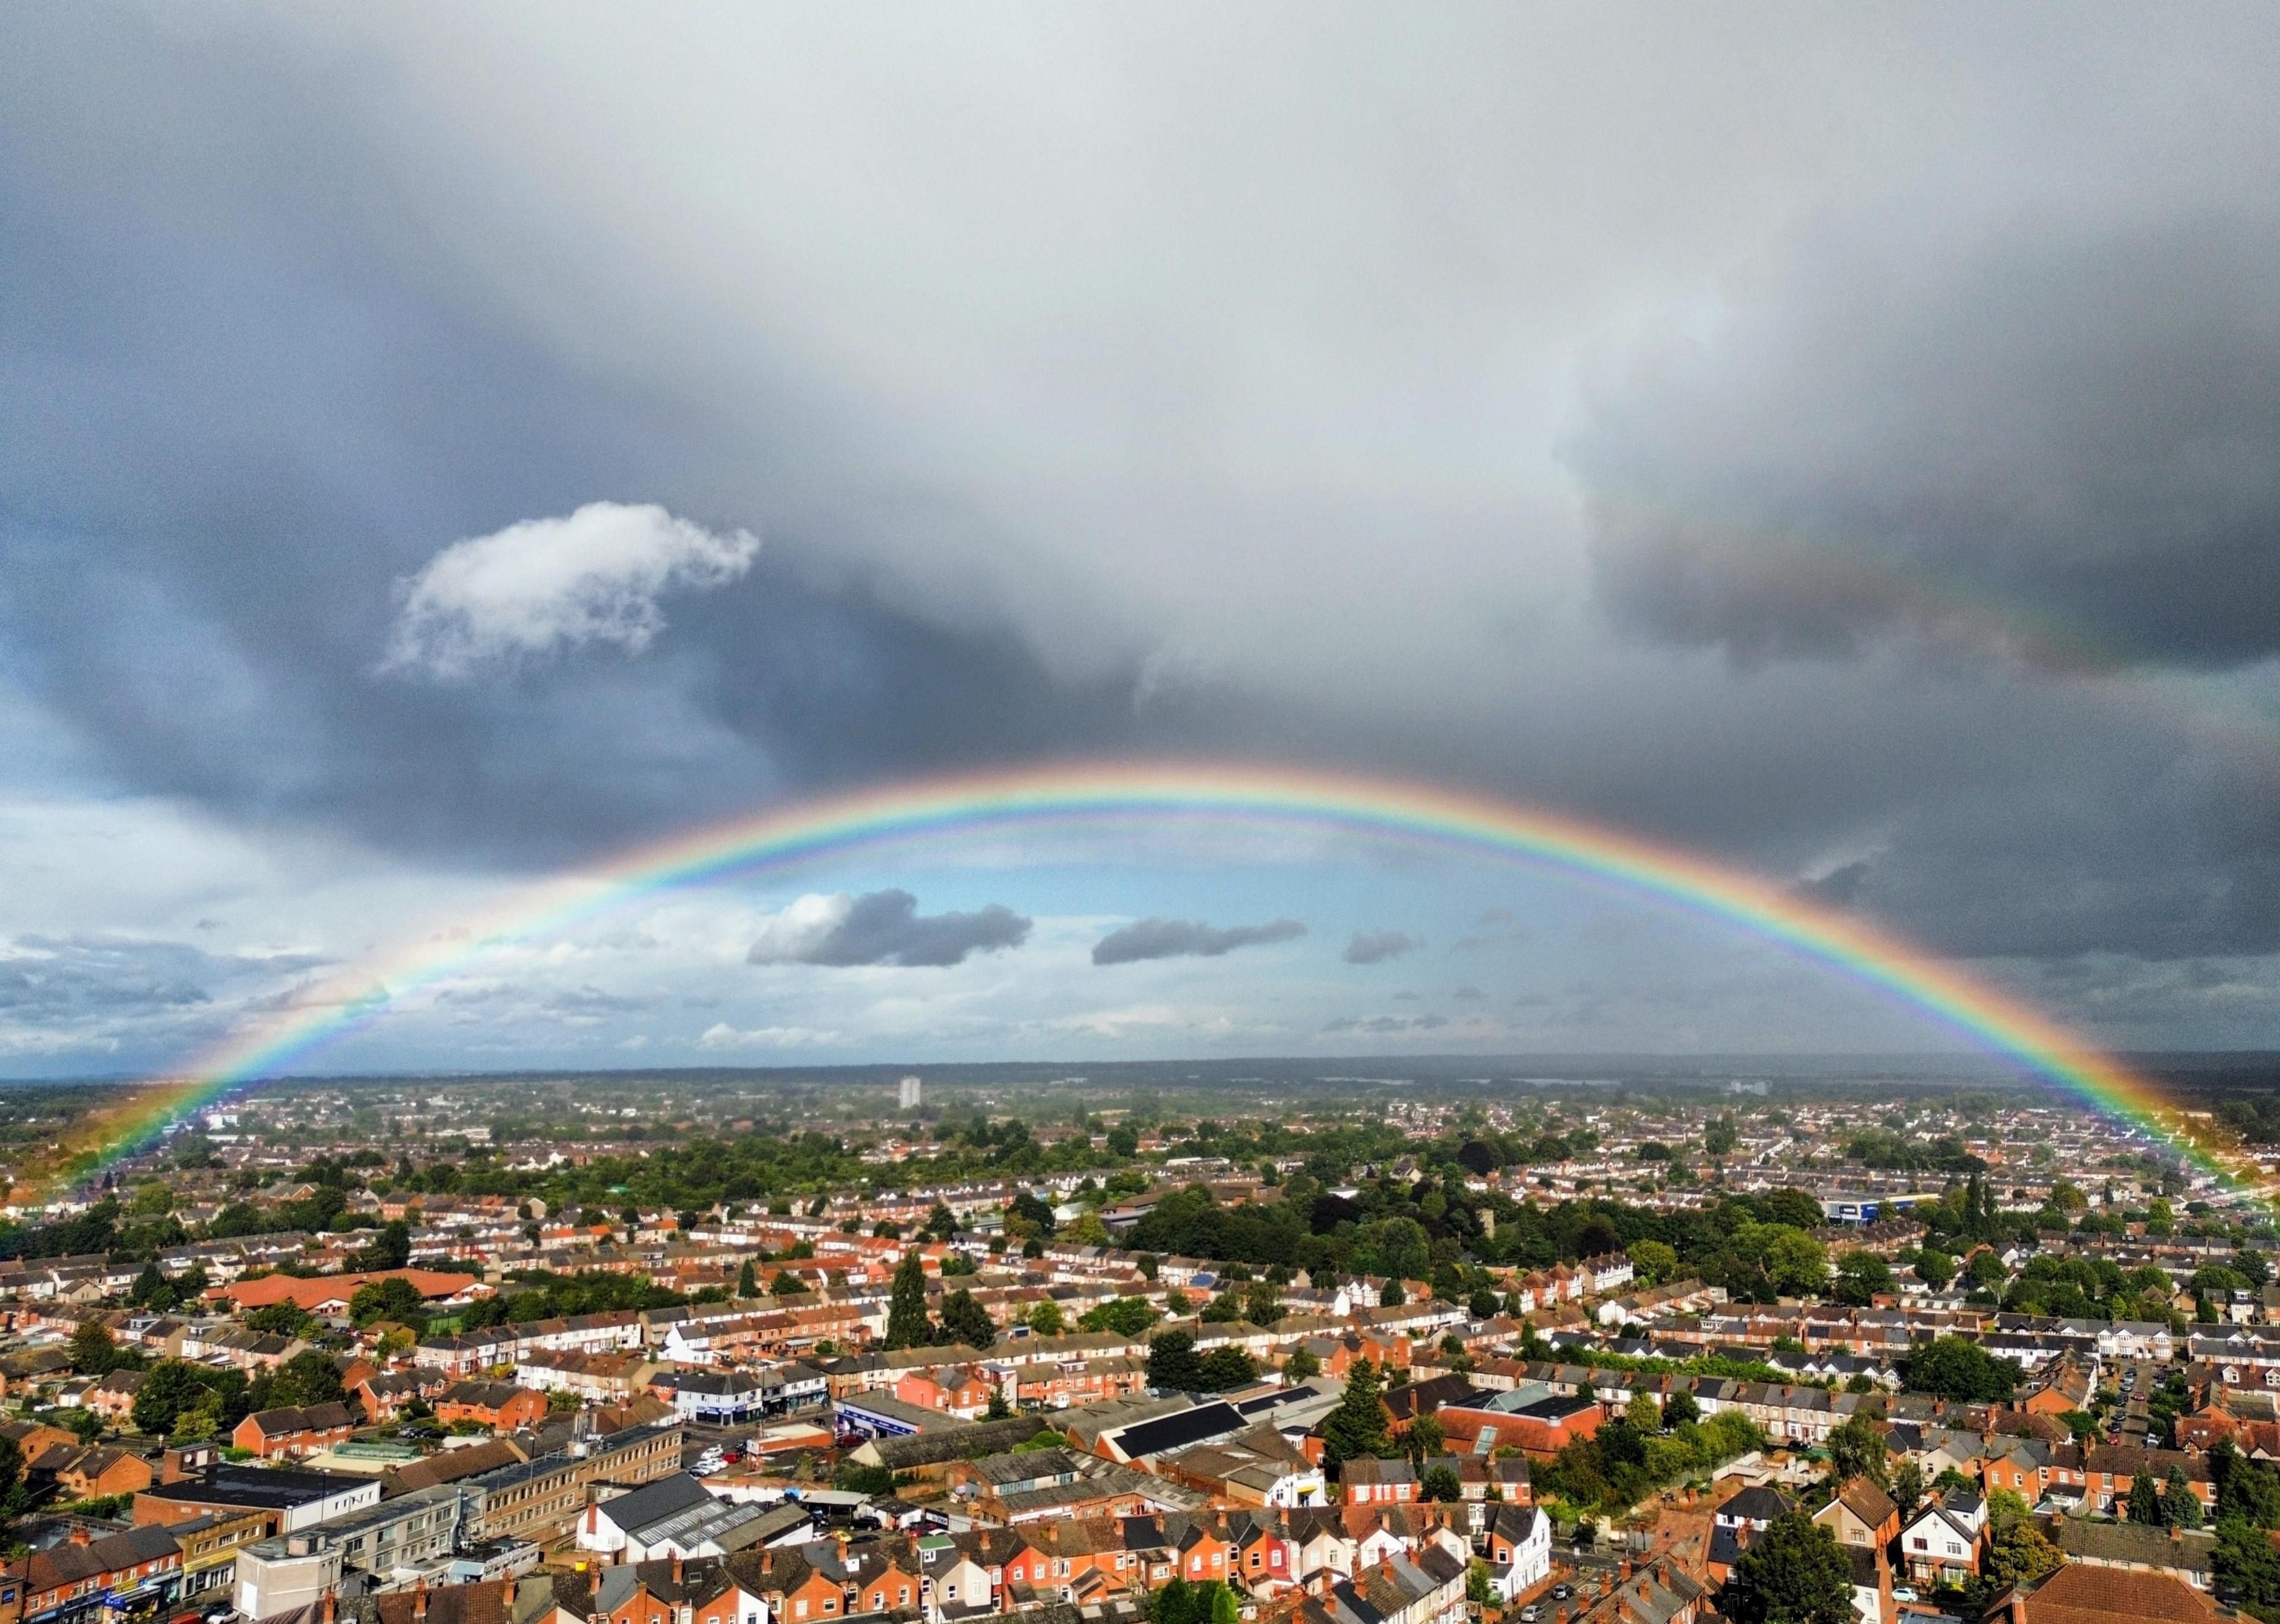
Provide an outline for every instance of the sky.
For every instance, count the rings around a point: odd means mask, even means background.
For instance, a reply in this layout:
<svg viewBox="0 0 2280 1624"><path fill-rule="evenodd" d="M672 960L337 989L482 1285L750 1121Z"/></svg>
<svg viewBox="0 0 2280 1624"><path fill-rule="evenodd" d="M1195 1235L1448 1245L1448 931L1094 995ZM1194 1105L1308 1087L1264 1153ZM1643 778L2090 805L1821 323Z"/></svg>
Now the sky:
<svg viewBox="0 0 2280 1624"><path fill-rule="evenodd" d="M449 934L551 875L738 814L940 774L1144 756L1334 769L1499 796L1682 848L1861 915L2120 1049L2280 1047L2280 111L2268 84L2280 16L2254 7L1304 6L292 6L213 3L10 10L0 42L0 1075L166 1074L371 958ZM1200 829L892 849L626 904L573 932L481 956L320 1057L343 1070L1272 1053L1883 1051L1953 1043L1922 1018L1716 923L1557 875L1295 835Z"/></svg>

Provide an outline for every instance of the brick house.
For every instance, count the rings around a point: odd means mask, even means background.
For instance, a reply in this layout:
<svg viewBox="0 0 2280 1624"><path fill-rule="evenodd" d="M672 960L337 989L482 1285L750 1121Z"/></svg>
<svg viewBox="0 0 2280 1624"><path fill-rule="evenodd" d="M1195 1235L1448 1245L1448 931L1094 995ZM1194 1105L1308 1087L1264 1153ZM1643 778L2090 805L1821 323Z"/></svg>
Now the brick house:
<svg viewBox="0 0 2280 1624"><path fill-rule="evenodd" d="M83 1499L137 1493L151 1486L155 1475L150 1461L122 1448L99 1447L80 1448L52 1465L56 1483L71 1498Z"/></svg>
<svg viewBox="0 0 2280 1624"><path fill-rule="evenodd" d="M349 1440L358 1422L347 1405L336 1400L304 1408L287 1406L255 1412L240 1422L230 1436L234 1445L263 1459L307 1456Z"/></svg>
<svg viewBox="0 0 2280 1624"><path fill-rule="evenodd" d="M1840 1545L1883 1550L1900 1533L1900 1512L1890 1497L1866 1478L1856 1477L1846 1480L1828 1505L1814 1514L1813 1521L1829 1529Z"/></svg>
<svg viewBox="0 0 2280 1624"><path fill-rule="evenodd" d="M902 1402L970 1420L982 1418L988 1412L991 1394L998 1389L975 1366L954 1365L908 1372L895 1384L894 1396Z"/></svg>
<svg viewBox="0 0 2280 1624"><path fill-rule="evenodd" d="M545 1394L509 1382L469 1381L455 1383L437 1397L434 1405L435 1419L446 1424L468 1420L502 1431L511 1431L535 1424L549 1413L549 1399Z"/></svg>
<svg viewBox="0 0 2280 1624"><path fill-rule="evenodd" d="M1415 1470L1406 1459L1387 1460L1364 1457L1345 1461L1340 1469L1341 1498L1345 1505L1367 1505L1411 1503L1417 1498L1418 1484Z"/></svg>

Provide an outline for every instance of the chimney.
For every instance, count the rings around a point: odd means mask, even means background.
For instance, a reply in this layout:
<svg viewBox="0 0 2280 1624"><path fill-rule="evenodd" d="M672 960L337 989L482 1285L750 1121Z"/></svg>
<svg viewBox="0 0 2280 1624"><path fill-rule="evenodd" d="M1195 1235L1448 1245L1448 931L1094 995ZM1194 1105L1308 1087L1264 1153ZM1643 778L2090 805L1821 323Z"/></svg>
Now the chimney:
<svg viewBox="0 0 2280 1624"><path fill-rule="evenodd" d="M92 1538L91 1531L82 1525L75 1525L70 1532L69 1540L72 1544L78 1546L86 1546L91 1543Z"/></svg>
<svg viewBox="0 0 2280 1624"><path fill-rule="evenodd" d="M333 1589L327 1589L323 1595L321 1613L322 1624L335 1624L336 1614L336 1595Z"/></svg>
<svg viewBox="0 0 2280 1624"><path fill-rule="evenodd" d="M672 1559L671 1574L672 1582L677 1588L683 1583L684 1577L683 1559L682 1554L676 1550Z"/></svg>
<svg viewBox="0 0 2280 1624"><path fill-rule="evenodd" d="M773 1549L764 1549L762 1553L761 1568L762 1574L769 1574L773 1573L774 1553Z"/></svg>
<svg viewBox="0 0 2280 1624"><path fill-rule="evenodd" d="M413 1617L415 1620L424 1620L428 1614L428 1586L423 1576L416 1582L413 1604Z"/></svg>

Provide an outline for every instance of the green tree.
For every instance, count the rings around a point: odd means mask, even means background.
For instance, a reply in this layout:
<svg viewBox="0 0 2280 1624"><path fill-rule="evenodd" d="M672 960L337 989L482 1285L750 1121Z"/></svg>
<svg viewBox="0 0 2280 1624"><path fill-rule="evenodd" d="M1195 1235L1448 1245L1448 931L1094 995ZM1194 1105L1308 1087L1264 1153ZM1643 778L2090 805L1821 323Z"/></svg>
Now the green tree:
<svg viewBox="0 0 2280 1624"><path fill-rule="evenodd" d="M1279 1289L1270 1281L1263 1278L1250 1283L1244 1294L1243 1317L1253 1325L1271 1326L1284 1316Z"/></svg>
<svg viewBox="0 0 2280 1624"><path fill-rule="evenodd" d="M805 1294L808 1288L797 1274L789 1268L780 1268L770 1280L769 1294L775 1298Z"/></svg>
<svg viewBox="0 0 2280 1624"><path fill-rule="evenodd" d="M281 1300L260 1307L246 1316L245 1322L248 1328L266 1334L296 1338L306 1335L317 1327L314 1317L290 1301Z"/></svg>
<svg viewBox="0 0 2280 1624"><path fill-rule="evenodd" d="M27 1508L24 1462L19 1446L12 1439L0 1438L0 1522L12 1519Z"/></svg>
<svg viewBox="0 0 2280 1624"><path fill-rule="evenodd" d="M2217 1470L2220 1451L2211 1451L2211 1474L2219 1486L2219 1520L2237 1520L2261 1529L2280 1528L2280 1474L2261 1464L2234 1458L2228 1470L2220 1474Z"/></svg>
<svg viewBox="0 0 2280 1624"><path fill-rule="evenodd" d="M1913 1460L1904 1460L1892 1474L1888 1492L1904 1519L1911 1516L1924 1497L1926 1484L1921 1466Z"/></svg>
<svg viewBox="0 0 2280 1624"><path fill-rule="evenodd" d="M2173 1466L2168 1473L2162 1499L2163 1520L2170 1526L2183 1529L2198 1529L2203 1525L2204 1514L2201 1502L2188 1482L2181 1467Z"/></svg>
<svg viewBox="0 0 2280 1624"><path fill-rule="evenodd" d="M1079 1328L1088 1332L1113 1331L1125 1336L1136 1336L1156 1323L1159 1317L1156 1307L1143 1297L1120 1297L1097 1305L1079 1319Z"/></svg>
<svg viewBox="0 0 2280 1624"><path fill-rule="evenodd" d="M350 1297L350 1312L352 1323L362 1328L385 1320L418 1327L425 1323L425 1300L415 1285L400 1275L392 1275L361 1284Z"/></svg>
<svg viewBox="0 0 2280 1624"><path fill-rule="evenodd" d="M1229 1343L1214 1350L1201 1359L1202 1386L1209 1391L1224 1391L1244 1385L1255 1380L1258 1373L1256 1362L1242 1347Z"/></svg>
<svg viewBox="0 0 2280 1624"><path fill-rule="evenodd" d="M173 1308L177 1300L176 1292L154 1259L147 1262L130 1289L128 1301L132 1305L150 1307L161 1312Z"/></svg>
<svg viewBox="0 0 2280 1624"><path fill-rule="evenodd" d="M1306 1348L1302 1346L1293 1351L1283 1364L1282 1373L1287 1381L1294 1383L1310 1380L1321 1374L1320 1358Z"/></svg>
<svg viewBox="0 0 2280 1624"><path fill-rule="evenodd" d="M2216 1573L2239 1589L2244 1607L2257 1618L2270 1620L2280 1617L2280 1551L2276 1551L2265 1530L2239 1516L2222 1518L2218 1524L2214 1559Z"/></svg>
<svg viewBox="0 0 2280 1624"><path fill-rule="evenodd" d="M98 1319L82 1320L75 1328L70 1343L73 1367L82 1374L98 1376L108 1374L118 1366L119 1350L112 1331Z"/></svg>
<svg viewBox="0 0 2280 1624"><path fill-rule="evenodd" d="M1454 1504L1462 1500L1462 1485L1455 1470L1444 1464L1436 1464L1426 1470L1421 1482L1420 1497L1424 1500Z"/></svg>
<svg viewBox="0 0 2280 1624"><path fill-rule="evenodd" d="M944 1340L983 1351L991 1346L996 1339L996 1328L987 1311L975 1300L969 1290L962 1288L947 1295L943 1305L942 1328Z"/></svg>
<svg viewBox="0 0 2280 1624"><path fill-rule="evenodd" d="M2130 1522L2161 1527L2166 1521L2161 1492L2150 1472L2135 1475L2127 1500L2127 1513Z"/></svg>
<svg viewBox="0 0 2280 1624"><path fill-rule="evenodd" d="M1113 1244L1113 1238L1098 1212L1085 1212L1059 1230L1057 1239L1069 1244L1098 1247L1107 1247Z"/></svg>
<svg viewBox="0 0 2280 1624"><path fill-rule="evenodd" d="M1816 1525L1802 1512L1790 1511L1776 1516L1735 1566L1733 1615L1738 1624L1851 1624L1853 1615L1849 1560L1829 1529Z"/></svg>
<svg viewBox="0 0 2280 1624"><path fill-rule="evenodd" d="M1105 1146L1111 1153L1121 1158L1130 1159L1138 1153L1138 1135L1130 1125L1121 1123L1109 1129L1105 1136Z"/></svg>
<svg viewBox="0 0 2280 1624"><path fill-rule="evenodd" d="M1957 1269L1956 1261L1950 1254L1932 1249L1925 1249L1919 1251L1914 1271L1918 1278L1936 1289L1943 1289L1954 1278Z"/></svg>
<svg viewBox="0 0 2280 1624"><path fill-rule="evenodd" d="M329 1355L311 1348L286 1361L274 1374L268 1397L269 1405L303 1407L346 1398L339 1368Z"/></svg>
<svg viewBox="0 0 2280 1624"><path fill-rule="evenodd" d="M368 1271L400 1269L409 1266L412 1248L409 1221L399 1219L383 1224L375 1237L358 1255L359 1266Z"/></svg>
<svg viewBox="0 0 2280 1624"><path fill-rule="evenodd" d="M1826 1287L1829 1271L1826 1251L1822 1244L1804 1231L1783 1226L1767 1246L1766 1272L1777 1290L1794 1296L1820 1292Z"/></svg>
<svg viewBox="0 0 2280 1624"><path fill-rule="evenodd" d="M170 1433L181 1412L197 1402L205 1391L197 1374L189 1365L179 1360L163 1360L150 1371L137 1393L131 1413L134 1424L140 1432L156 1436Z"/></svg>
<svg viewBox="0 0 2280 1624"><path fill-rule="evenodd" d="M1335 1467L1352 1459L1384 1455L1388 1450L1388 1415L1382 1398L1382 1382L1376 1367L1368 1358L1359 1358L1351 1366L1341 1402L1321 1423L1326 1466Z"/></svg>
<svg viewBox="0 0 2280 1624"><path fill-rule="evenodd" d="M1165 1585L1150 1594L1144 1605L1146 1614L1152 1624L1198 1624L1195 1598L1185 1579L1176 1574Z"/></svg>
<svg viewBox="0 0 2280 1624"><path fill-rule="evenodd" d="M1406 1295L1399 1281L1394 1278L1388 1278L1381 1288L1379 1294L1379 1305L1383 1307L1400 1307L1406 1302Z"/></svg>
<svg viewBox="0 0 2280 1624"><path fill-rule="evenodd" d="M1665 1426L1672 1428L1698 1423L1701 1418L1698 1404L1691 1390L1679 1388L1672 1390L1663 1405L1662 1420Z"/></svg>
<svg viewBox="0 0 2280 1624"><path fill-rule="evenodd" d="M905 1252L893 1278L884 1347L889 1351L931 1343L933 1337L927 1310L925 1278L920 1253L914 1248Z"/></svg>
<svg viewBox="0 0 2280 1624"><path fill-rule="evenodd" d="M1159 1390L1190 1392L1204 1389L1205 1383L1203 1361L1196 1352L1193 1335L1184 1330L1171 1330L1158 1335L1151 1340L1145 1374L1146 1385Z"/></svg>
<svg viewBox="0 0 2280 1624"><path fill-rule="evenodd" d="M2034 1523L2025 1501L2013 1490L1997 1489L1989 1495L1987 1543L1977 1590L1990 1603L2013 1586L2031 1584L2056 1571L2063 1563L2063 1555Z"/></svg>
<svg viewBox="0 0 2280 1624"><path fill-rule="evenodd" d="M1643 1238L1632 1243L1625 1250L1637 1274L1645 1285L1660 1284L1672 1277L1679 1266L1679 1257L1675 1249L1664 1242Z"/></svg>
<svg viewBox="0 0 2280 1624"><path fill-rule="evenodd" d="M1714 1158L1722 1158L1731 1154L1739 1143L1738 1128L1730 1112L1721 1112L1706 1125L1702 1143L1705 1154Z"/></svg>
<svg viewBox="0 0 2280 1624"><path fill-rule="evenodd" d="M1853 1477L1865 1477L1881 1488L1888 1482L1888 1455L1883 1435L1868 1415L1857 1412L1829 1433L1827 1443L1830 1458L1832 1480L1840 1483Z"/></svg>
<svg viewBox="0 0 2280 1624"><path fill-rule="evenodd" d="M1911 1390L1930 1393L1961 1402L1998 1403L2008 1400L2016 1384L2019 1368L2014 1360L1994 1358L1975 1342L1948 1335L1916 1349L1902 1361L1903 1380Z"/></svg>
<svg viewBox="0 0 2280 1624"><path fill-rule="evenodd" d="M742 1262L736 1285L736 1297L747 1301L759 1296L755 1261L749 1257Z"/></svg>
<svg viewBox="0 0 2280 1624"><path fill-rule="evenodd" d="M1496 1599L1491 1570L1488 1563L1476 1558L1469 1561L1467 1580L1467 1600L1484 1611L1491 1607Z"/></svg>
<svg viewBox="0 0 2280 1624"><path fill-rule="evenodd" d="M1026 1322L1031 1329L1042 1335L1059 1335L1065 1331L1065 1320L1059 1304L1048 1299L1035 1305L1028 1312Z"/></svg>
<svg viewBox="0 0 2280 1624"><path fill-rule="evenodd" d="M1855 1250L1844 1253L1837 1261L1835 1294L1838 1301L1852 1306L1868 1306L1877 1294L1891 1290L1893 1283L1892 1272L1883 1258L1866 1251Z"/></svg>
<svg viewBox="0 0 2280 1624"><path fill-rule="evenodd" d="M1411 1423L1405 1440L1408 1454L1413 1461L1420 1462L1443 1453L1445 1449L1445 1435L1442 1425L1434 1415L1417 1416Z"/></svg>

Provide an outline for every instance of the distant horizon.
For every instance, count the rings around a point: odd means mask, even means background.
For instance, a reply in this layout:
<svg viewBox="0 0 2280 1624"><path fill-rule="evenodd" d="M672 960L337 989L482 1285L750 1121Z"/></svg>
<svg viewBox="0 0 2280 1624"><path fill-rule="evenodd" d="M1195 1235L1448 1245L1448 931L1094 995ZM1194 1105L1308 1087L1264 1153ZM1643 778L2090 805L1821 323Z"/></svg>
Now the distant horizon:
<svg viewBox="0 0 2280 1624"><path fill-rule="evenodd" d="M1204 1066L1221 1074L1252 1066L1312 1070L1352 1066L1358 1081L1390 1066L1437 1067L1471 1080L1528 1084L1525 1077L1471 1078L1471 1071L1535 1068L1760 1070L1799 1075L1841 1075L1886 1069L1969 1072L1980 1075L2022 1075L2030 1068L2000 1056L1973 1051L1559 1051L1483 1054L1430 1051L1413 1053L1203 1055L1140 1058L1056 1058L944 1061L891 1059L775 1066L523 1066L292 1073L246 1081L242 1089L436 1081L467 1082L594 1078L791 1078L851 1074L957 1076L994 1071L1054 1072L1064 1068L1130 1074ZM2280 1064L2280 1049L2108 1051L2115 1059L2143 1069ZM0 1088L164 1083L169 1074L110 1074L0 1075Z"/></svg>

